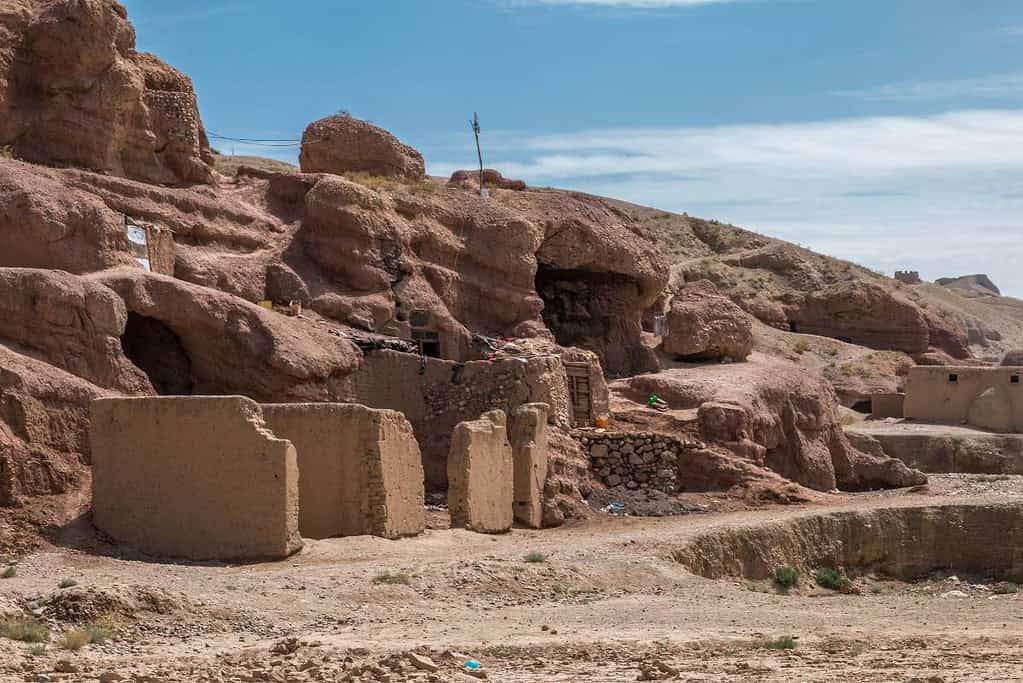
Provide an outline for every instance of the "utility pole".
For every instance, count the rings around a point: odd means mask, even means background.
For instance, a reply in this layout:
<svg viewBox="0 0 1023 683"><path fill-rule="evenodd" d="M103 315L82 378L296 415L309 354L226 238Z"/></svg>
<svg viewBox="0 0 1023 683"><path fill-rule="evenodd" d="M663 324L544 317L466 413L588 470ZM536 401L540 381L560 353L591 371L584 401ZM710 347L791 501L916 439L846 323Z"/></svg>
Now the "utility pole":
<svg viewBox="0 0 1023 683"><path fill-rule="evenodd" d="M480 195L483 196L485 192L483 176L484 170L479 138L480 134L480 125L478 115L475 111L474 113L474 117L471 123L475 138L479 162L479 183Z"/></svg>

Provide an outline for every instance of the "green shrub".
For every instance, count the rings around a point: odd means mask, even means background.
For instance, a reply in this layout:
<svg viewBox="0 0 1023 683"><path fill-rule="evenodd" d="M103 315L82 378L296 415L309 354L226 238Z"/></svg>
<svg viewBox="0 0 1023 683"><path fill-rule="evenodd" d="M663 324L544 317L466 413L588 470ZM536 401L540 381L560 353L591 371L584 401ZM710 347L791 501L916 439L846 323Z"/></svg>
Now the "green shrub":
<svg viewBox="0 0 1023 683"><path fill-rule="evenodd" d="M388 571L375 575L372 580L374 584L403 585L411 585L411 577L409 574L402 572L393 573Z"/></svg>
<svg viewBox="0 0 1023 683"><path fill-rule="evenodd" d="M794 638L790 636L785 636L763 642L763 648L771 650L790 650L796 648L797 644Z"/></svg>
<svg viewBox="0 0 1023 683"><path fill-rule="evenodd" d="M817 570L815 576L816 583L820 586L827 589L839 591L848 591L852 586L851 581L835 569L821 567Z"/></svg>
<svg viewBox="0 0 1023 683"><path fill-rule="evenodd" d="M0 620L0 637L31 643L42 643L49 640L49 631L45 624L33 618L21 617L11 617Z"/></svg>
<svg viewBox="0 0 1023 683"><path fill-rule="evenodd" d="M523 558L525 562L530 563L542 563L546 561L547 557L545 554L538 552L534 551L529 553Z"/></svg>
<svg viewBox="0 0 1023 683"><path fill-rule="evenodd" d="M77 581L67 578L60 581L58 585L60 589L70 588L78 585Z"/></svg>
<svg viewBox="0 0 1023 683"><path fill-rule="evenodd" d="M996 594L1016 594L1020 592L1020 588L1019 585L1013 582L1002 582L997 584L993 588L993 592Z"/></svg>
<svg viewBox="0 0 1023 683"><path fill-rule="evenodd" d="M777 586L783 589L788 589L798 585L800 576L798 570L793 567L785 565L776 569L774 573L774 581Z"/></svg>
<svg viewBox="0 0 1023 683"><path fill-rule="evenodd" d="M17 572L15 566L9 566L0 574L0 578L4 579L8 579L16 577Z"/></svg>

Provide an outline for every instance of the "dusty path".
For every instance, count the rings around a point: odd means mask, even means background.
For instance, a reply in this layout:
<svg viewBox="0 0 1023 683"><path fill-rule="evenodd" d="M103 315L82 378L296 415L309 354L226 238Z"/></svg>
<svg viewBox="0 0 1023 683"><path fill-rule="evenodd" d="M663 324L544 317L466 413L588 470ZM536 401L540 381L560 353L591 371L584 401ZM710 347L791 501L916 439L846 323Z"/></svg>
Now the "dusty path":
<svg viewBox="0 0 1023 683"><path fill-rule="evenodd" d="M59 548L22 559L13 578L0 581L0 612L5 600L34 607L55 627L59 610L95 618L104 611L118 611L122 637L69 654L52 643L44 654L32 656L25 645L0 638L0 680L95 680L110 670L141 680L345 680L345 669L415 648L428 647L444 667L432 680L462 680L442 653L450 648L481 660L493 681L635 681L644 667L660 661L674 680L741 680L898 681L939 675L946 681L1023 680L1023 593L1000 594L966 577L911 584L865 578L861 595L845 595L813 587L808 576L792 595L780 595L766 582L703 579L688 572L670 554L703 532L840 510L867 510L875 507L1023 502L1023 477L935 477L930 492L845 495L830 505L656 519L598 517L582 525L544 531L518 530L502 536L483 536L459 530L433 530L420 537L396 542L367 537L310 541L299 554L283 562L239 566L164 564ZM430 680L427 673L412 671L350 680ZM291 654L270 654L269 649L289 636L307 643ZM765 650L764 642L784 636L793 636L799 645L791 650ZM524 561L530 552L544 555L543 562ZM57 588L63 579L77 581L77 587ZM75 673L57 674L54 668L75 668Z"/></svg>

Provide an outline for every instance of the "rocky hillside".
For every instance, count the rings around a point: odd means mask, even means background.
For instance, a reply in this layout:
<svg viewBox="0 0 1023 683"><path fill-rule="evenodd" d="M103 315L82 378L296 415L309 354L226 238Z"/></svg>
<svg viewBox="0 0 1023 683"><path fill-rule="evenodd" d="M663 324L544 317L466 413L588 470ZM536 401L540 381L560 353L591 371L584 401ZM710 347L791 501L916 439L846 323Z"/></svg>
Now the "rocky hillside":
<svg viewBox="0 0 1023 683"><path fill-rule="evenodd" d="M0 0L0 213L0 507L46 501L54 522L72 518L88 505L88 402L100 395L242 394L263 402L359 400L358 382L392 382L360 371L375 348L413 349L413 331L422 335L423 351L457 362L488 359L499 336L550 355L598 357L607 376L617 379L612 416L627 430L649 391L664 392L678 402L656 429L688 433L705 441L707 460L742 477L704 471L701 481L751 490L780 478L806 491L917 484L921 475L855 450L841 433L838 400L852 406L877 390L891 390L914 359L920 362L971 361L1020 336L1013 300L968 298L940 285L903 285L860 268L737 228L573 192L532 188L490 170L483 178L490 197L481 197L473 174L457 173L450 179L426 178L420 153L381 129L342 115L311 124L303 138L302 168L211 156L188 78L134 48L134 34L123 7L112 0ZM557 435L561 496L589 489L564 474L587 471L580 449L566 431ZM128 223L147 231L154 250L145 269L128 239ZM662 312L674 328L662 339L651 331ZM1005 300L1002 317L986 313Z"/></svg>

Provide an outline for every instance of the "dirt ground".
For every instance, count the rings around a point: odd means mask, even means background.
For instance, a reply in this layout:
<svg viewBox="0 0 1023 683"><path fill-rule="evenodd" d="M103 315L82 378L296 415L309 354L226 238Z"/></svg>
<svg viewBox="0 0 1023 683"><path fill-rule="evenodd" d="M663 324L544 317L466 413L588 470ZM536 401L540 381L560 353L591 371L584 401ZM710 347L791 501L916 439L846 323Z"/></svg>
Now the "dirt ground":
<svg viewBox="0 0 1023 683"><path fill-rule="evenodd" d="M598 516L584 523L543 531L520 529L496 537L440 528L402 541L355 537L306 542L304 550L285 561L247 565L159 563L96 541L84 525L65 534L64 545L18 559L12 577L0 580L0 614L17 605L48 624L52 640L44 647L0 638L0 681L471 681L482 675L493 681L1002 681L1023 680L1023 593L999 589L990 579L939 574L914 584L863 575L859 595L819 589L805 576L799 589L785 595L768 582L704 579L686 571L671 554L702 532L842 509L941 504L1023 503L1023 476L939 475L923 490L835 496L830 504L650 518ZM102 627L108 639L73 651L62 648L62 631L85 624ZM436 526L443 522L443 512L429 513ZM413 664L411 650L430 658ZM464 666L471 659L482 664L475 672Z"/></svg>

